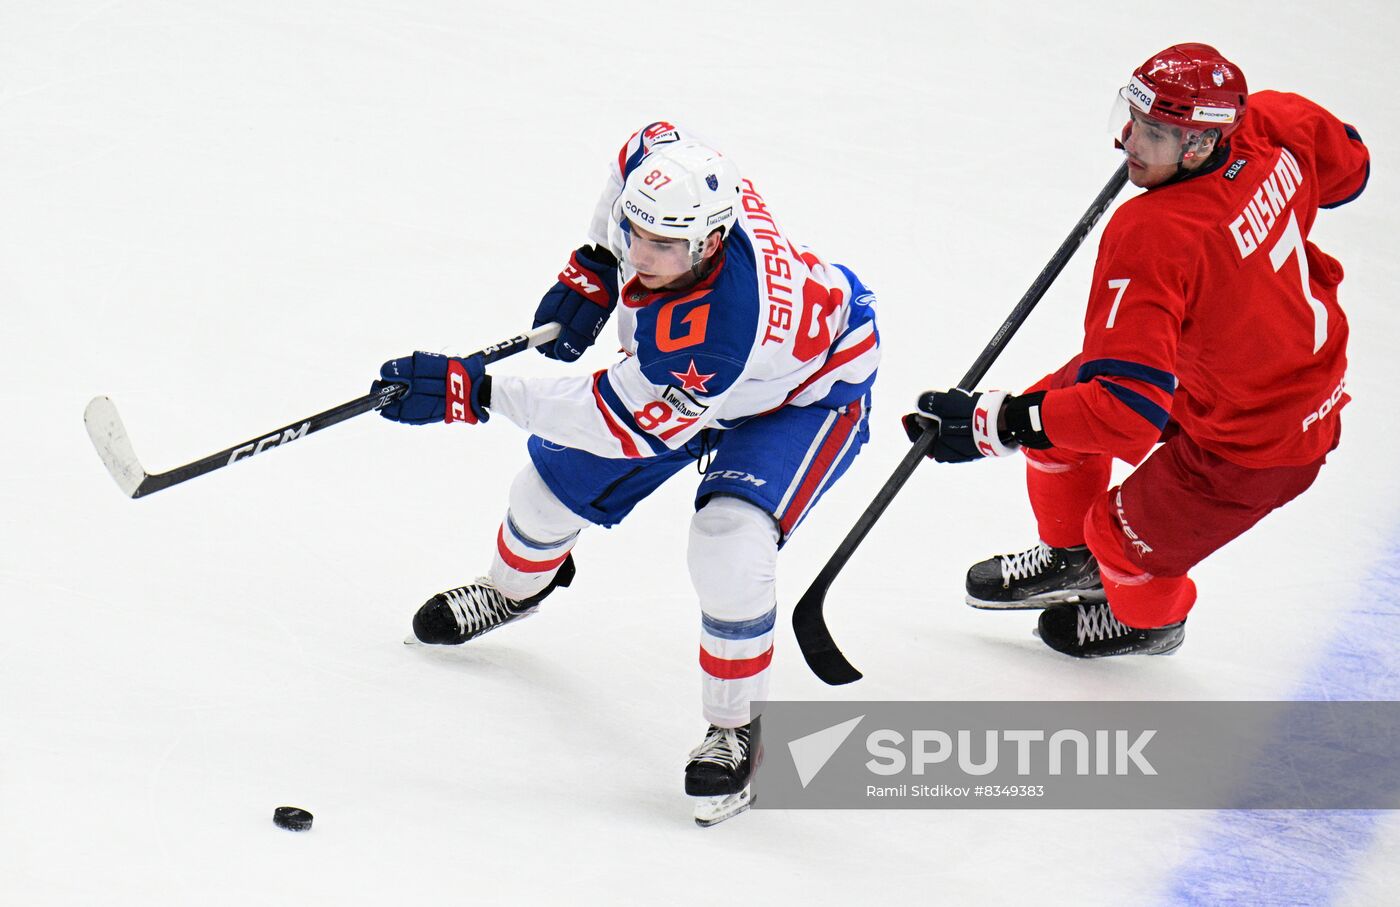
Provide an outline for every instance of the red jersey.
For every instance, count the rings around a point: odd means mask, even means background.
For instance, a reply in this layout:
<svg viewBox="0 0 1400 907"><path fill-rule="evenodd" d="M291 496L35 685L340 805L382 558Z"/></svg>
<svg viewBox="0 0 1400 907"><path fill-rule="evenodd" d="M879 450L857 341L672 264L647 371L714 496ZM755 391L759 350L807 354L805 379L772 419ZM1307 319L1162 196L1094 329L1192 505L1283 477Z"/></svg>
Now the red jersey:
<svg viewBox="0 0 1400 907"><path fill-rule="evenodd" d="M1304 465L1320 458L1334 445L1340 428L1338 413L1349 399L1344 390L1348 326L1335 292L1343 274L1340 264L1307 240L1319 207L1337 207L1361 194L1369 175L1369 155L1357 132L1317 105L1297 95L1268 91L1249 95L1246 117L1230 138L1223 161L1209 172L1154 188L1124 203L1109 221L1101 241L1085 321L1085 337L1076 384L1048 391L1042 407L1043 428L1054 446L1090 453L1107 453L1136 464L1148 454L1170 418L1203 448L1237 464L1255 468Z"/></svg>

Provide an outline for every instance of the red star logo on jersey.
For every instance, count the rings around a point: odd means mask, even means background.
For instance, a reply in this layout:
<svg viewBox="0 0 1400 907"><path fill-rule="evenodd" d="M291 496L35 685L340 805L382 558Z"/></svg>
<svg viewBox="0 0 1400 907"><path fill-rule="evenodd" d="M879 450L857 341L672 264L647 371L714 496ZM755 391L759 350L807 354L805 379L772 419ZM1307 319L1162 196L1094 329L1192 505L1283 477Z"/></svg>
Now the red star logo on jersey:
<svg viewBox="0 0 1400 907"><path fill-rule="evenodd" d="M689 391L707 392L706 383L714 377L714 373L708 374L699 374L692 358L686 372L670 372L680 382L683 389Z"/></svg>

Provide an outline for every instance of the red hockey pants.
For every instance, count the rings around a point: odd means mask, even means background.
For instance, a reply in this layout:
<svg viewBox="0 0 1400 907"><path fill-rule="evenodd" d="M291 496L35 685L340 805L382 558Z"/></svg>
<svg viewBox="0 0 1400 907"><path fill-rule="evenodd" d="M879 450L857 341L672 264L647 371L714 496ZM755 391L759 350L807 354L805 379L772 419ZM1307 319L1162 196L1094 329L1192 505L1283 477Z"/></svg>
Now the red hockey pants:
<svg viewBox="0 0 1400 907"><path fill-rule="evenodd" d="M1103 454L1085 454L1058 448L1041 451L1026 449L1028 490L1042 542L1057 548L1087 544L1099 563L1106 595L1116 619L1133 628L1152 628L1183 620L1196 600L1195 585L1187 575L1189 569L1257 523L1264 516L1301 494L1313 483L1326 457L1305 466L1256 469L1239 466L1205 450L1170 423L1160 445L1120 486L1109 488L1111 457Z"/></svg>

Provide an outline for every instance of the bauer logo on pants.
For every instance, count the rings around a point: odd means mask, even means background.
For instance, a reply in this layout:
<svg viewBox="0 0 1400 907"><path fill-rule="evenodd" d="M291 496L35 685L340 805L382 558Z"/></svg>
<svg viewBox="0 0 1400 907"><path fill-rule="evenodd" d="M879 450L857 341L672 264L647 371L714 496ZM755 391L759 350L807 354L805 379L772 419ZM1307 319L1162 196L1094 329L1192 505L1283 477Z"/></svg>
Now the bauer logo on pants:
<svg viewBox="0 0 1400 907"><path fill-rule="evenodd" d="M756 808L825 808L900 809L943 808L1400 809L1400 702L768 702L754 704L754 715L761 715L766 756L752 784Z"/></svg>

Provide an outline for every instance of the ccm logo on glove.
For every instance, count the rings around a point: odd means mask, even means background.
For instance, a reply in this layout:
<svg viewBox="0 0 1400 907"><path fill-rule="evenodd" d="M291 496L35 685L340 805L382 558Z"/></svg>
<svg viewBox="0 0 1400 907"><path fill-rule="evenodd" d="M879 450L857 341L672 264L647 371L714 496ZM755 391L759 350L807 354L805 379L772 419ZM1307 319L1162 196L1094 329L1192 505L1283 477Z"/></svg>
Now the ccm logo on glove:
<svg viewBox="0 0 1400 907"><path fill-rule="evenodd" d="M564 283L571 285L582 295L590 301L604 308L611 308L608 294L597 277L591 272L580 270L572 260L560 271L559 280Z"/></svg>
<svg viewBox="0 0 1400 907"><path fill-rule="evenodd" d="M544 356L566 362L575 361L594 343L617 302L618 261L610 251L602 247L586 246L575 251L559 273L557 281L543 296L535 314L534 328L551 322L560 324L559 336L553 341L536 347Z"/></svg>
<svg viewBox="0 0 1400 907"><path fill-rule="evenodd" d="M473 424L489 420L490 376L485 374L485 363L481 352L462 359L419 351L410 356L388 361L381 368L380 379L372 384L371 393L380 393L387 384L405 384L406 391L379 410L381 416L392 421L418 425L436 422L462 422Z"/></svg>
<svg viewBox="0 0 1400 907"><path fill-rule="evenodd" d="M448 365L447 402L445 422L465 422L469 424L476 424L480 421L470 404L471 379L464 368L461 360L449 358Z"/></svg>

